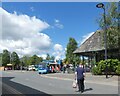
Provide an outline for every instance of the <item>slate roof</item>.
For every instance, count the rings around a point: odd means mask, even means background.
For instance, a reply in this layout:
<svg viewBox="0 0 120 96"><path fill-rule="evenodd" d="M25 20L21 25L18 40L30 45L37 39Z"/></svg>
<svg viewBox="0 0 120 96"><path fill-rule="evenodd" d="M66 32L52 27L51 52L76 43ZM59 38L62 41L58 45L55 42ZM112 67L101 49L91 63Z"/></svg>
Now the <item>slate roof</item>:
<svg viewBox="0 0 120 96"><path fill-rule="evenodd" d="M82 53L95 51L99 51L104 50L104 46L102 41L103 39L103 34L104 36L103 31L97 30L96 32L83 43L81 44L79 48L78 48L72 53Z"/></svg>

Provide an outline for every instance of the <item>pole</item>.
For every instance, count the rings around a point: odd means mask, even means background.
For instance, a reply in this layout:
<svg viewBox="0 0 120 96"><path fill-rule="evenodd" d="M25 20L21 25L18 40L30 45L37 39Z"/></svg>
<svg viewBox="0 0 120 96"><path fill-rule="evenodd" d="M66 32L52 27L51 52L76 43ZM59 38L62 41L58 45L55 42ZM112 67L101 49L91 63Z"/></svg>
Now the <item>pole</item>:
<svg viewBox="0 0 120 96"><path fill-rule="evenodd" d="M120 57L120 2L118 2L118 14L119 12L118 21L118 32L119 30L118 34L119 32L118 37L118 50L119 48L118 53L118 57ZM120 61L120 58L119 59Z"/></svg>
<svg viewBox="0 0 120 96"><path fill-rule="evenodd" d="M105 7L103 7L104 11L104 39L105 45L104 43L105 51L105 60L107 60L107 32L106 19ZM108 78L108 67L106 62L106 67L105 72L106 70L105 74L106 72L106 78Z"/></svg>

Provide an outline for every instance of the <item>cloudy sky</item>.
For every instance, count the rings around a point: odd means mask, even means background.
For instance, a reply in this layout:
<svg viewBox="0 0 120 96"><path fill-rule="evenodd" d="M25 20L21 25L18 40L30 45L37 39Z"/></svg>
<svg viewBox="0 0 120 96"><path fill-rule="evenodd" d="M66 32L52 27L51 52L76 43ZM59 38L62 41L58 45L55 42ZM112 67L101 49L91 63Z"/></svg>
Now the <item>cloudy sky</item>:
<svg viewBox="0 0 120 96"><path fill-rule="evenodd" d="M1 22L2 30L1 36L2 36L0 44L0 51L1 53L3 49L7 49L11 52L15 51L20 55L18 56L28 55L32 55L36 54L39 56L45 57L47 52L48 53L54 56L59 59L60 58L64 58L65 56L65 50L70 37L73 37L77 41L79 46L90 36L97 30L99 29L98 25L96 21L96 20L103 11L103 10L98 9L95 7L97 3L87 3L89 2L83 3L84 2L74 3L46 3L39 2L37 3L28 3L30 2L23 3L18 2L20 3L15 2L17 3L3 3L2 5L2 9L0 6L0 13L2 13L2 18ZM1 26L0 29L1 31Z"/></svg>

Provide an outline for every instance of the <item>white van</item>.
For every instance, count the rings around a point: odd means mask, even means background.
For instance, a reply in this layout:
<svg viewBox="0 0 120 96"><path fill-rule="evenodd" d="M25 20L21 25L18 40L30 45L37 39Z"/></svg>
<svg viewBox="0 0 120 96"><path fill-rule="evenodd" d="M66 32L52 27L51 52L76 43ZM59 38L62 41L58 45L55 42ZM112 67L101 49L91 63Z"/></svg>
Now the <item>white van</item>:
<svg viewBox="0 0 120 96"><path fill-rule="evenodd" d="M29 65L27 69L29 71L35 71L35 66L33 65Z"/></svg>

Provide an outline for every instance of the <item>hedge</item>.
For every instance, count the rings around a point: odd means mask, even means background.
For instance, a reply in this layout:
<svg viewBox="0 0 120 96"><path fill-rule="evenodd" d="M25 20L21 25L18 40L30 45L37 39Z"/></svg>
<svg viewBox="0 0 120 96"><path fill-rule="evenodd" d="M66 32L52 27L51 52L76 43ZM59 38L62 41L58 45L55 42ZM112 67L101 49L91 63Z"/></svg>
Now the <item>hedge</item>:
<svg viewBox="0 0 120 96"><path fill-rule="evenodd" d="M115 72L113 73L120 75L120 61L117 59L108 59L106 60L101 60L101 61L96 63L96 67L95 65L92 69L92 73L96 75L101 74L105 72L106 66L107 66L109 74L111 72Z"/></svg>

